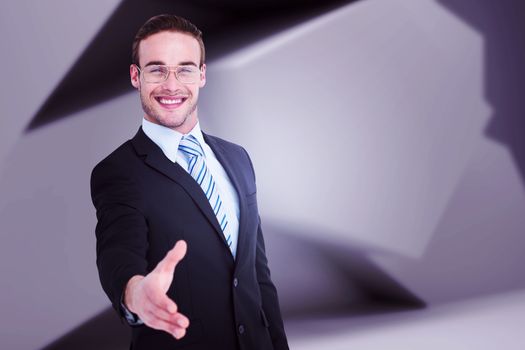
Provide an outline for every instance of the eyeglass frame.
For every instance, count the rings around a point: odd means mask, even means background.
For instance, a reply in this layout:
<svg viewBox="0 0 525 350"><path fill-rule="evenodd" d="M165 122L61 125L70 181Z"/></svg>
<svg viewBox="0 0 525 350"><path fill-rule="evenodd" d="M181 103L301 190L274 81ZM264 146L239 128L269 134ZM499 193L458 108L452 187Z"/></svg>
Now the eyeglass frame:
<svg viewBox="0 0 525 350"><path fill-rule="evenodd" d="M202 72L202 64L200 68L195 65L191 64L185 64L173 66L171 66L163 64L151 64L153 65L148 65L145 67L152 66L162 67L166 67L168 68L168 72L163 80L157 82L153 82L147 81L144 77L144 81L147 83L154 84L158 84L163 83L168 80L170 73L173 72L177 81L178 81L183 84L193 84L198 83L199 79L193 82L184 82L180 80L177 73L177 69L180 67L194 67L198 69L200 75ZM139 72L140 76L143 71L137 64L133 64L137 69Z"/></svg>

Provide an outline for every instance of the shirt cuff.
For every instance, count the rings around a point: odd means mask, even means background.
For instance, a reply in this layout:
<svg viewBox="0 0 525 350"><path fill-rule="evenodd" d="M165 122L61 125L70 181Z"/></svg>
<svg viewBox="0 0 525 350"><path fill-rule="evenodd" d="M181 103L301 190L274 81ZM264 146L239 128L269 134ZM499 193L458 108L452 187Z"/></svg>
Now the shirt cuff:
<svg viewBox="0 0 525 350"><path fill-rule="evenodd" d="M144 324L144 322L134 313L129 310L125 305L123 301L123 298L121 296L120 305L121 311L129 326L139 326Z"/></svg>

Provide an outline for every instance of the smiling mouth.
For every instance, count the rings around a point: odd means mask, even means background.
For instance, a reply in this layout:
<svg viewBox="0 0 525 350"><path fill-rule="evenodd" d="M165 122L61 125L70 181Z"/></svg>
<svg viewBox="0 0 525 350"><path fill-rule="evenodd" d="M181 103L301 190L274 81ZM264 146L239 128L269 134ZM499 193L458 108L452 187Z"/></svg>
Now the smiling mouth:
<svg viewBox="0 0 525 350"><path fill-rule="evenodd" d="M187 97L184 97L180 96L176 97L158 96L160 97L155 97L158 103L164 107L169 108L174 108L178 107L184 103L187 99Z"/></svg>

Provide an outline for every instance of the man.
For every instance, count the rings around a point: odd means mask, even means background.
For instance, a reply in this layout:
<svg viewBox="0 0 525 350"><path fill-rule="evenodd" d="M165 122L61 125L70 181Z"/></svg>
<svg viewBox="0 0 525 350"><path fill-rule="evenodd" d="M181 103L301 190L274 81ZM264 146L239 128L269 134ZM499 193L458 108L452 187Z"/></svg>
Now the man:
<svg viewBox="0 0 525 350"><path fill-rule="evenodd" d="M132 349L255 349L288 349L276 291L270 277L257 207L255 177L250 159L242 147L200 132L197 104L199 91L206 83L205 51L200 31L187 20L173 15L161 15L149 19L139 30L133 42L133 63L130 67L131 84L138 90L144 113L142 126L134 137L123 144L95 167L91 180L92 199L97 211L97 262L101 283L116 310L132 327Z"/></svg>

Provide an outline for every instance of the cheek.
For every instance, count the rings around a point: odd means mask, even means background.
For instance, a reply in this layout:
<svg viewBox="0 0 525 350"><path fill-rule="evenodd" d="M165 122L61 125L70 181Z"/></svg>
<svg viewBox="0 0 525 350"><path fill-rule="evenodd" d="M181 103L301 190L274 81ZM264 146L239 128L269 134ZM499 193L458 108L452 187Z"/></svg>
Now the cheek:
<svg viewBox="0 0 525 350"><path fill-rule="evenodd" d="M193 98L196 99L198 97L199 93L199 88L193 88L189 89L189 90Z"/></svg>
<svg viewBox="0 0 525 350"><path fill-rule="evenodd" d="M140 90L142 95L145 97L149 97L153 98L152 96L154 91L155 90L144 86L141 86Z"/></svg>

